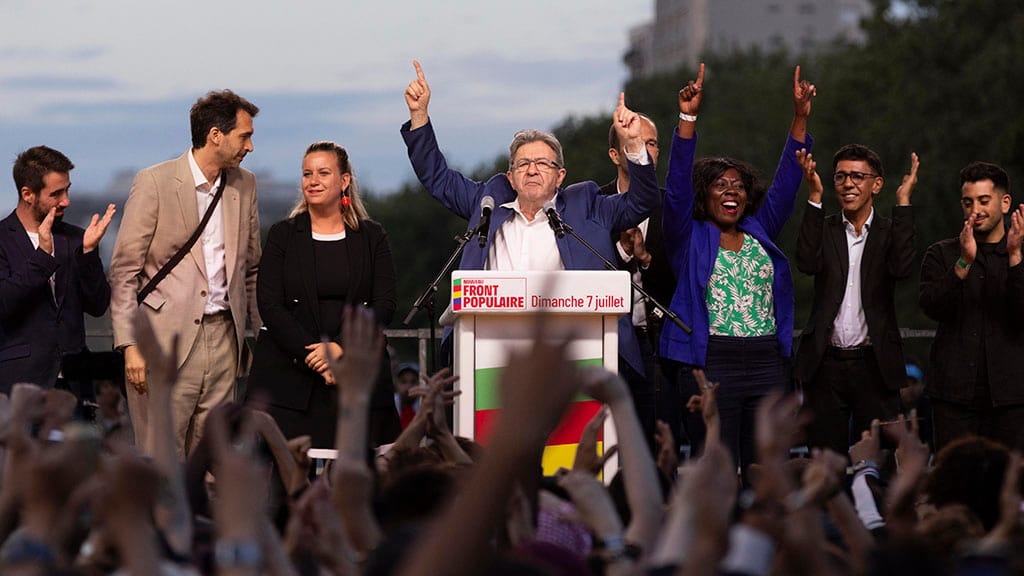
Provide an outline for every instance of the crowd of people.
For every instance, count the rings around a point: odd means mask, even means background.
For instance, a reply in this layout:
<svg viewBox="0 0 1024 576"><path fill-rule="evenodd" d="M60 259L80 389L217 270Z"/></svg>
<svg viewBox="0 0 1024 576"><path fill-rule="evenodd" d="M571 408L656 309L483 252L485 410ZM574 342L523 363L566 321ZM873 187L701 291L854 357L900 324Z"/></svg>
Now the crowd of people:
<svg viewBox="0 0 1024 576"><path fill-rule="evenodd" d="M386 231L366 213L346 149L329 140L312 143L302 157L301 200L261 245L254 176L239 165L251 150L257 106L229 90L205 94L190 109L192 143L182 156L138 172L129 194L107 279L96 250L118 208L112 204L82 229L64 222L74 164L60 151L40 145L19 154L13 167L20 203L0 228L0 566L4 574L890 574L1024 574L1020 527L1024 366L1013 360L1024 345L1024 205L1013 208L1008 175L994 163L974 162L961 171L962 231L929 247L921 266L920 307L938 322L929 379L903 355L894 302L895 285L910 275L915 258L912 198L920 163L916 153L897 190L891 218L875 213L874 200L884 189L884 169L876 152L854 143L837 150L831 164L840 213L827 216L808 123L817 88L793 71L793 119L772 181L765 184L750 165L733 157L696 158L698 116L705 96L705 69L681 89L664 191L657 186L658 127L619 98L609 133L609 158L618 168L615 182L569 184L560 142L547 131L521 130L511 140L508 171L479 183L448 167L428 112L431 92L421 65L414 61L416 76L404 91L410 120L400 128L414 170L427 192L480 233L484 241L467 243L459 268L466 270L589 270L614 260L642 290L618 324L618 373L573 363L567 341L551 337L546 314L537 314L531 346L511 351L499 385L501 414L485 445L453 435L445 412L458 398L458 375L395 362L382 335L396 308L396 275ZM128 424L117 387L107 380L89 391L74 385L72 360L85 350L83 314L102 315L109 307L123 363ZM583 430L571 468L546 477L539 466L546 440L580 393L604 405ZM800 225L796 269L814 277L815 296L809 323L794 340L793 273L776 239L796 208L802 183L809 192ZM611 416L616 445L604 446L600 433ZM618 454L618 474L601 477L609 455ZM243 340L247 327L258 335L251 359ZM690 446L690 461L679 461L682 441ZM327 465L310 456L334 449ZM586 241L557 233L564 224Z"/></svg>

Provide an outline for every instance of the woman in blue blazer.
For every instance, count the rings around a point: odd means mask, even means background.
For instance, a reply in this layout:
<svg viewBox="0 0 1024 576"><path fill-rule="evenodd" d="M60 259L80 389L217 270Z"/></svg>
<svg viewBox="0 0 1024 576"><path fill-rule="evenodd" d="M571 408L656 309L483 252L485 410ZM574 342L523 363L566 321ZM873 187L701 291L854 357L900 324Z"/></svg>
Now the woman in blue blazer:
<svg viewBox="0 0 1024 576"><path fill-rule="evenodd" d="M754 416L758 402L772 390L786 389L790 383L789 359L792 347L793 311L793 283L788 261L774 242L792 212L803 173L801 162L810 162L811 137L805 132L815 86L799 79L799 66L794 73L793 90L795 112L790 132L771 185L766 192L747 163L730 158L705 158L694 163L697 115L703 96L704 67L702 63L696 82L691 81L679 93L680 120L672 144L663 219L666 250L678 283L670 306L693 331L688 335L672 323L666 323L661 342L661 351L675 406L682 406L691 395L699 395L692 370L705 369L708 380L721 383L717 392L722 441L729 447L744 473L754 457ZM703 443L703 427L687 426L692 446L699 450Z"/></svg>
<svg viewBox="0 0 1024 576"><path fill-rule="evenodd" d="M334 379L327 365L327 353L343 354L345 344L341 339L342 311L347 304L369 306L383 326L391 321L396 305L396 277L387 236L381 225L369 218L359 197L347 151L333 142L316 142L307 149L302 163L302 198L289 218L272 226L260 263L256 298L264 327L259 335L247 396L264 396L270 411L287 438L309 434L314 448L330 448L334 446L337 397ZM377 444L393 440L401 430L394 406L389 362L385 354L373 399L370 438Z"/></svg>

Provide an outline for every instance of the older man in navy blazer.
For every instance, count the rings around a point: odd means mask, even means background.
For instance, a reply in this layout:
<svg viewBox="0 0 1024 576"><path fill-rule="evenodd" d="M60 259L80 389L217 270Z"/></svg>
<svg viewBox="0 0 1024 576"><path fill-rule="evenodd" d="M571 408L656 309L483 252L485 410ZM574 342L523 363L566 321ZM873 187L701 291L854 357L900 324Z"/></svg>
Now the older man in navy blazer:
<svg viewBox="0 0 1024 576"><path fill-rule="evenodd" d="M98 245L116 210L110 203L103 217L93 215L90 225L84 229L62 222L62 218L69 205L70 171L75 167L63 153L45 146L36 146L18 154L12 173L20 197L15 210L0 223L0 392L9 393L13 383L27 382L50 388L57 383L65 356L85 350L84 312L97 317L104 314L109 304L110 291L97 250Z"/></svg>
<svg viewBox="0 0 1024 576"><path fill-rule="evenodd" d="M604 268L602 261L573 237L556 238L543 207L552 200L560 217L609 261L616 257L610 234L635 227L659 205L660 197L653 165L645 149L639 115L627 108L621 94L613 120L629 159L630 186L628 193L611 196L600 195L598 185L589 181L560 188L566 174L560 143L552 134L536 130L524 130L516 134L510 146L509 172L495 175L485 182L476 182L449 168L438 146L428 114L430 90L419 63L414 61L417 77L404 92L411 119L401 129L412 165L423 186L447 208L477 226L481 217L481 199L491 195L495 204L484 248L474 242L467 243L460 265L462 270L591 270ZM624 315L619 322L619 354L631 370L643 375L644 367L629 317Z"/></svg>

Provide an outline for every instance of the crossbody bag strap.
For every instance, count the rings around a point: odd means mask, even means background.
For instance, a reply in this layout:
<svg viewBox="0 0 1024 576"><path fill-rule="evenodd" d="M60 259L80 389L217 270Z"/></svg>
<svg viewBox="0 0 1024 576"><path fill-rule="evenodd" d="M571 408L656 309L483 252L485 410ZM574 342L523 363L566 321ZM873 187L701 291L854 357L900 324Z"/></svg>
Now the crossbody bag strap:
<svg viewBox="0 0 1024 576"><path fill-rule="evenodd" d="M141 304L144 300L174 268L192 248L205 229L221 197L226 184L227 178L226 172L222 171L220 175L221 181L210 204L204 214L199 224L189 239L159 270L146 284L139 292L137 296L137 303Z"/></svg>

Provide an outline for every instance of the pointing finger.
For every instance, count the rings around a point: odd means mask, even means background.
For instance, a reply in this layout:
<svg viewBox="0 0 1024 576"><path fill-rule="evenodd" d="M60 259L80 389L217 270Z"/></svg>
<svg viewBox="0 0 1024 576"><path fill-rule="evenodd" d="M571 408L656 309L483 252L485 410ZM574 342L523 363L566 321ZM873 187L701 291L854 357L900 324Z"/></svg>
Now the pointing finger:
<svg viewBox="0 0 1024 576"><path fill-rule="evenodd" d="M701 87L704 79L705 67L704 63L701 63L699 67L698 77L696 83L698 87Z"/></svg>
<svg viewBox="0 0 1024 576"><path fill-rule="evenodd" d="M420 80L425 81L425 76L422 68L418 60L413 60L413 64L417 74L417 79Z"/></svg>

